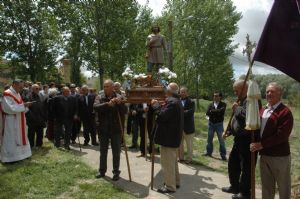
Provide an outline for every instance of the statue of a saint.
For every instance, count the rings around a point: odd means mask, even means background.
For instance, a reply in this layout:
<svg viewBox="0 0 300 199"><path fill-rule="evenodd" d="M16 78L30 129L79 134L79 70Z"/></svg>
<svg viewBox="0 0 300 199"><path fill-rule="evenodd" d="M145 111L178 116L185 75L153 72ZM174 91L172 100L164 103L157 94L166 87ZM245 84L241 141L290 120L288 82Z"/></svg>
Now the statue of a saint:
<svg viewBox="0 0 300 199"><path fill-rule="evenodd" d="M147 54L146 52L147 66L147 71L148 73L152 73L154 68L155 72L156 71L164 64L164 50L167 50L165 38L164 36L160 34L160 27L158 26L154 26L151 28L151 32L153 32L147 37L146 46L148 49Z"/></svg>

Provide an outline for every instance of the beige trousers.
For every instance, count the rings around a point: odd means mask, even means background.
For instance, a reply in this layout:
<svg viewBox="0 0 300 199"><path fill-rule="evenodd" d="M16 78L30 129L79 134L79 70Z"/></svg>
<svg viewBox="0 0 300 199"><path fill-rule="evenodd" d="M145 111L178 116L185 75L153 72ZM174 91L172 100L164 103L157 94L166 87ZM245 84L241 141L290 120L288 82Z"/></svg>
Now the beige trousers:
<svg viewBox="0 0 300 199"><path fill-rule="evenodd" d="M260 170L261 174L262 192L262 198L265 199L274 199L275 195L276 183L278 187L279 195L280 199L290 199L291 195L291 176L290 172L291 164L291 159L290 155L288 156L277 157L269 156L262 155L260 159Z"/></svg>
<svg viewBox="0 0 300 199"><path fill-rule="evenodd" d="M161 163L163 175L164 182L168 190L175 191L176 191L176 185L180 185L179 171L178 167L177 156L177 152L178 148L173 148L161 146L161 151L160 149L161 157Z"/></svg>
<svg viewBox="0 0 300 199"><path fill-rule="evenodd" d="M181 143L179 150L179 158L180 160L184 160L184 141L186 142L187 148L187 159L188 161L192 161L193 155L193 144L194 132L193 134L189 134L183 133L183 135Z"/></svg>

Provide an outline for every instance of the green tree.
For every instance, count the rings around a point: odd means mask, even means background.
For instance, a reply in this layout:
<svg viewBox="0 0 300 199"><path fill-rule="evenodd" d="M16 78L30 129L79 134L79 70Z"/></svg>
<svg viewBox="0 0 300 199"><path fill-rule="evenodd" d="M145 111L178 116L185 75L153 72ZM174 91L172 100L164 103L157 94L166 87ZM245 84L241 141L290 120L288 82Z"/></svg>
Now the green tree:
<svg viewBox="0 0 300 199"><path fill-rule="evenodd" d="M134 31L136 27L136 20L138 13L138 3L134 0L130 0L126 1L118 0L111 1L107 0L88 0L84 2L83 12L85 13L84 22L87 26L85 31L87 35L84 39L83 47L85 51L83 56L87 62L87 68L99 74L100 82L100 88L102 88L103 79L106 74L110 76L113 79L117 79L123 71L123 66L133 60L132 52L134 49Z"/></svg>
<svg viewBox="0 0 300 199"><path fill-rule="evenodd" d="M39 80L40 81L44 80L48 69L55 67L55 59L57 56L57 46L59 42L60 36L57 25L57 21L46 1L30 1L32 0L14 1L4 0L0 2L0 44L1 48L0 52L5 53L7 58L20 64L17 66L22 68L17 70L29 75L30 79L33 81Z"/></svg>
<svg viewBox="0 0 300 199"><path fill-rule="evenodd" d="M173 32L174 64L174 70L179 74L178 82L185 85L190 89L190 93L198 98L200 94L204 97L210 97L214 90L219 90L227 94L232 94L231 88L233 81L233 70L228 58L237 46L232 45L232 38L238 31L237 23L241 17L241 14L236 12L236 9L233 5L232 1L214 0L205 0L201 1L193 0L188 1L174 0L170 0L162 17L156 21L164 26L164 30L167 30L167 20L173 20L174 24Z"/></svg>

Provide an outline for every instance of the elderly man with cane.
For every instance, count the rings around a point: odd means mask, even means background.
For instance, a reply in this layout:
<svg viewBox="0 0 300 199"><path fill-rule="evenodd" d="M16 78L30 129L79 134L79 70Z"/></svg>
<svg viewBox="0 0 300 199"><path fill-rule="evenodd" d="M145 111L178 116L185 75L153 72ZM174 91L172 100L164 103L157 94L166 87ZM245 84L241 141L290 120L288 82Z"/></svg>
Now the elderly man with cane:
<svg viewBox="0 0 300 199"><path fill-rule="evenodd" d="M109 141L111 141L111 145L113 157L113 180L115 181L119 180L119 176L120 172L119 168L120 164L121 140L123 130L121 124L120 119L126 112L126 107L122 101L121 96L115 92L113 88L114 84L112 80L105 80L104 83L104 92L97 96L94 103L94 109L96 113L96 125L99 130L100 134L100 165L99 172L96 176L96 178L104 178L107 170L107 157Z"/></svg>

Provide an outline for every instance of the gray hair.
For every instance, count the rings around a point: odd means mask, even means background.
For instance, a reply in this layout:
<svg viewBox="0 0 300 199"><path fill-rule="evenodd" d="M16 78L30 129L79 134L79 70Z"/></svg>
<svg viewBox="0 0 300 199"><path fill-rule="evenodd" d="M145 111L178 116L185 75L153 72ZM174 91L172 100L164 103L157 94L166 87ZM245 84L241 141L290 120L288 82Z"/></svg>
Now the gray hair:
<svg viewBox="0 0 300 199"><path fill-rule="evenodd" d="M247 89L248 85L248 84L247 80L246 83L245 80L241 79L239 79L235 81L233 85L235 87L239 86L243 86L244 82L245 82L245 86Z"/></svg>
<svg viewBox="0 0 300 199"><path fill-rule="evenodd" d="M56 88L51 88L48 90L49 96L51 96L56 95L58 91L57 90Z"/></svg>
<svg viewBox="0 0 300 199"><path fill-rule="evenodd" d="M173 94L178 94L179 90L179 88L177 84L173 82L171 83L167 86L167 91L171 92Z"/></svg>
<svg viewBox="0 0 300 199"><path fill-rule="evenodd" d="M270 87L274 87L278 89L280 93L281 96L283 94L283 90L281 85L280 85L276 82L270 82L267 86L266 88Z"/></svg>

